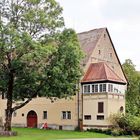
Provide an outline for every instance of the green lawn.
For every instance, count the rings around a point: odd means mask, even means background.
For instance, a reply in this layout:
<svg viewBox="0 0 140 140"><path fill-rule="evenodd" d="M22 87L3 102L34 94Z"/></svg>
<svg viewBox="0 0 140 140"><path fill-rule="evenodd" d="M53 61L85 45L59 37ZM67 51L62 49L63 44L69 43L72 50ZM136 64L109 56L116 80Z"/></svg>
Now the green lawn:
<svg viewBox="0 0 140 140"><path fill-rule="evenodd" d="M111 137L111 136L103 134L96 133L90 132L84 132L68 131L52 130L42 130L38 129L24 128L14 128L13 131L17 131L18 132L18 136L10 137L0 137L0 140L50 140L59 139L63 140L61 139L79 138L106 138Z"/></svg>

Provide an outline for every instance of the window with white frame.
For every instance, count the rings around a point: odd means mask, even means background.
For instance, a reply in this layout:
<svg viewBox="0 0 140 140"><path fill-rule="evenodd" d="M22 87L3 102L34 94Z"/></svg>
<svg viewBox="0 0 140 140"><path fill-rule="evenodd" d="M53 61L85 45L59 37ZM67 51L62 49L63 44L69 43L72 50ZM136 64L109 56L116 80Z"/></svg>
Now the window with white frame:
<svg viewBox="0 0 140 140"><path fill-rule="evenodd" d="M84 85L83 87L84 93L90 93L90 85Z"/></svg>
<svg viewBox="0 0 140 140"><path fill-rule="evenodd" d="M99 84L96 83L94 84L89 84L83 85L83 93L88 93L86 94L91 93L103 93L107 92L114 93L123 93L124 95L126 88L126 87L127 86L118 84L110 83L97 83Z"/></svg>
<svg viewBox="0 0 140 140"><path fill-rule="evenodd" d="M95 91L94 89L95 87L96 86L92 85L92 93L96 92Z"/></svg>
<svg viewBox="0 0 140 140"><path fill-rule="evenodd" d="M106 92L106 84L102 84L103 86L103 92Z"/></svg>
<svg viewBox="0 0 140 140"><path fill-rule="evenodd" d="M99 84L99 92L106 92L107 91L106 88L106 84Z"/></svg>
<svg viewBox="0 0 140 140"><path fill-rule="evenodd" d="M67 119L71 119L71 111L67 111Z"/></svg>
<svg viewBox="0 0 140 140"><path fill-rule="evenodd" d="M98 84L94 85L95 89L93 90L96 92L98 92Z"/></svg>
<svg viewBox="0 0 140 140"><path fill-rule="evenodd" d="M108 92L113 92L113 85L112 84L108 84Z"/></svg>
<svg viewBox="0 0 140 140"><path fill-rule="evenodd" d="M98 91L103 92L103 85L101 84L100 83L99 88L100 90Z"/></svg>
<svg viewBox="0 0 140 140"><path fill-rule="evenodd" d="M71 119L71 111L62 111L62 119Z"/></svg>

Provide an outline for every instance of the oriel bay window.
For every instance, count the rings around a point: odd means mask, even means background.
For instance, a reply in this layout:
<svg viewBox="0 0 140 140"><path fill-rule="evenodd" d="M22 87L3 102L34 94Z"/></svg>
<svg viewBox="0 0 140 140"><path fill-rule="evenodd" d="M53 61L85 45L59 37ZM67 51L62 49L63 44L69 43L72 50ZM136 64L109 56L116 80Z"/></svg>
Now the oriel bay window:
<svg viewBox="0 0 140 140"><path fill-rule="evenodd" d="M83 85L83 93L86 93L84 94L89 93L94 93L107 92L107 84L103 83L104 84L87 84Z"/></svg>
<svg viewBox="0 0 140 140"><path fill-rule="evenodd" d="M120 93L124 94L126 89L125 90L125 85L118 84L112 83L90 83L92 84L87 84L83 85L83 93L87 94L92 93L103 93L107 92L112 93Z"/></svg>

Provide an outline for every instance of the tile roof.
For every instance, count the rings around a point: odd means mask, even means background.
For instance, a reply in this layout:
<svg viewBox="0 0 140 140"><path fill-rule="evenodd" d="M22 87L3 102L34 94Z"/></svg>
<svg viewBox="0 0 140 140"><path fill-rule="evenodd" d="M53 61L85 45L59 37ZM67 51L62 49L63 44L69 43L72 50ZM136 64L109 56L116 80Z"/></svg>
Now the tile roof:
<svg viewBox="0 0 140 140"><path fill-rule="evenodd" d="M106 81L110 81L114 82L125 83L123 84L127 83L119 77L105 62L101 62L99 63L91 63L81 82L81 83L92 82Z"/></svg>
<svg viewBox="0 0 140 140"><path fill-rule="evenodd" d="M84 64L86 64L89 59L89 58L91 55L97 43L101 36L103 31L107 29L105 28L101 28L92 30L86 32L78 33L78 39L80 43L81 48L85 53L86 56L85 57L82 62Z"/></svg>

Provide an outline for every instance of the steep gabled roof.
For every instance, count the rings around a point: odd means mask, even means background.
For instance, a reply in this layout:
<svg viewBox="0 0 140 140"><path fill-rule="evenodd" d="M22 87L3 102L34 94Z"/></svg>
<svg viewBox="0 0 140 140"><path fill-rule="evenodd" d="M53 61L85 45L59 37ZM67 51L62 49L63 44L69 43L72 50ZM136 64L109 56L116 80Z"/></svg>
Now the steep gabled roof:
<svg viewBox="0 0 140 140"><path fill-rule="evenodd" d="M99 63L91 63L81 82L81 83L94 82L110 81L120 83L126 84L126 82L117 75L105 62L101 62Z"/></svg>
<svg viewBox="0 0 140 140"><path fill-rule="evenodd" d="M126 82L124 83L128 83L128 81L126 77L121 64L115 49L114 45L112 41L109 33L107 29L108 28L97 28L99 29L95 29L88 31L76 34L78 35L78 37L82 51L83 50L85 54L85 56L81 63L83 65L87 64L88 61L91 56L92 53L97 45L97 43L100 39L101 36L104 31L106 31L108 35L114 51L117 59L120 65L122 72L124 76L124 79L122 79Z"/></svg>
<svg viewBox="0 0 140 140"><path fill-rule="evenodd" d="M85 53L86 57L85 55L85 58L84 58L82 63L85 64L87 63L96 45L102 34L105 29L106 31L106 28L101 28L92 30L86 32L78 33L78 39L80 43L81 48Z"/></svg>

